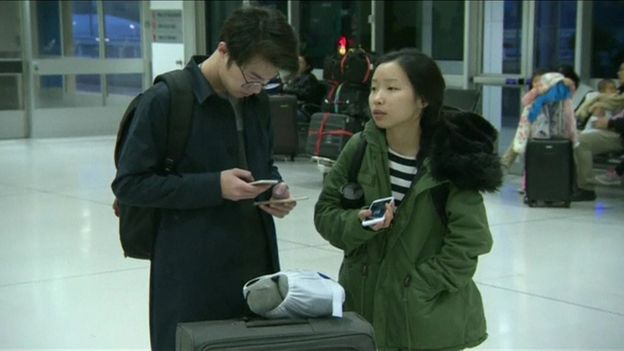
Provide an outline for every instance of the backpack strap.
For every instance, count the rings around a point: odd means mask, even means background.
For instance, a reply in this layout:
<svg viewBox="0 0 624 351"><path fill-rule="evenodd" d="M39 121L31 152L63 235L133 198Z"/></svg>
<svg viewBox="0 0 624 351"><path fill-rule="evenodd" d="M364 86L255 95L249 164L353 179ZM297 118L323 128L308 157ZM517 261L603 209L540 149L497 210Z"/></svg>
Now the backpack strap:
<svg viewBox="0 0 624 351"><path fill-rule="evenodd" d="M167 85L170 93L170 113L168 117L167 142L166 156L164 162L164 169L167 173L172 171L184 152L189 134L192 121L194 103L193 98L191 77L189 72L185 70L176 70L162 74L156 77L154 83L162 81Z"/></svg>
<svg viewBox="0 0 624 351"><path fill-rule="evenodd" d="M435 187L431 189L431 197L436 211L443 225L446 227L448 226L448 217L446 213L446 205L449 193L449 183L445 182L440 185Z"/></svg>
<svg viewBox="0 0 624 351"><path fill-rule="evenodd" d="M348 183L357 183L357 176L359 172L367 144L366 140L362 134L360 134L361 143L359 143L353 158L349 169L348 178Z"/></svg>

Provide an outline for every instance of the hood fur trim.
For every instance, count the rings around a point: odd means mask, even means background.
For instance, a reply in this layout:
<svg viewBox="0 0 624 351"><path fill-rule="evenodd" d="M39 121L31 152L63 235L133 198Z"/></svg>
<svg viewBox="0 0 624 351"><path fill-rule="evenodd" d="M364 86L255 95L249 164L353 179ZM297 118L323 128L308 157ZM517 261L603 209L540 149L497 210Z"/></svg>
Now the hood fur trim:
<svg viewBox="0 0 624 351"><path fill-rule="evenodd" d="M431 164L431 171L434 178L438 180L450 180L457 188L491 192L497 191L502 184L502 171L499 157L495 151L495 145L498 133L494 127L480 115L468 112L451 112L445 111L442 116L442 122L439 128L434 132L431 143L431 151L429 156Z"/></svg>

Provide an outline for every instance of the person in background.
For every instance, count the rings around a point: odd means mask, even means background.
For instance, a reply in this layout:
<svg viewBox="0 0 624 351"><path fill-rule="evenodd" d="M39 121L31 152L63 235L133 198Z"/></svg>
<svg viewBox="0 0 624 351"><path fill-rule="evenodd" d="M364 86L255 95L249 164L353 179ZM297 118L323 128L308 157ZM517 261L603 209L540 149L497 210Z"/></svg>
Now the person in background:
<svg viewBox="0 0 624 351"><path fill-rule="evenodd" d="M595 122L594 127L595 129L615 132L619 134L622 142L624 143L624 110L622 110L619 115L608 119L604 118L599 119ZM597 175L595 178L596 182L603 185L621 185L624 179L624 161L621 161L618 165L613 168L609 168L604 174Z"/></svg>
<svg viewBox="0 0 624 351"><path fill-rule="evenodd" d="M322 98L322 87L316 77L312 72L313 68L310 63L309 57L300 55L298 60L299 66L297 75L283 87L283 93L290 94L297 96L299 115L299 119L303 121L309 121L310 115L308 110L308 106L319 108Z"/></svg>
<svg viewBox="0 0 624 351"><path fill-rule="evenodd" d="M543 70L535 70L531 78L529 86L529 90L522 99L522 103L523 107L536 96L538 95L541 90L541 76L546 72ZM520 153L514 151L513 139L512 141L506 150L501 157L501 164L503 167L504 172L507 172L511 167ZM516 130L516 134L518 133Z"/></svg>
<svg viewBox="0 0 624 351"><path fill-rule="evenodd" d="M595 103L594 99L603 99L604 97L617 94L617 88L613 80L607 79L601 79L597 85L598 91L588 93L584 102L576 111L577 125L579 130L582 130L582 133L586 133L592 130L592 127L598 116L592 116L587 112L587 108ZM605 117L611 117L611 112L607 111Z"/></svg>
<svg viewBox="0 0 624 351"><path fill-rule="evenodd" d="M339 280L346 292L345 310L358 312L374 326L378 350L457 349L476 346L486 339L486 322L481 296L473 278L480 256L490 251L492 241L481 191L495 191L502 183L501 165L493 147L498 133L483 117L467 112L441 112L445 85L441 72L433 60L415 49L407 48L381 56L374 72L368 102L373 116L362 131L350 139L325 179L322 191L315 206L314 221L318 232L334 246L344 251ZM396 202L386 205L384 221L365 228L361 222L371 215L371 210L342 205L341 197L355 154L365 140L365 149L356 180L362 187L365 204L392 195ZM444 205L431 200L445 187Z"/></svg>
<svg viewBox="0 0 624 351"><path fill-rule="evenodd" d="M273 217L284 217L294 208L294 202L254 206L254 199L282 199L290 197L288 186L283 181L276 185L251 185L252 181L259 179L282 179L272 159L272 133L270 123L268 99L264 90L270 80L278 75L279 70L293 71L297 69L298 43L293 29L280 11L250 6L235 10L224 22L216 49L210 56L193 56L185 69L192 80L193 104L192 127L185 152L173 173L161 173L167 142L167 122L170 106L170 91L164 83L158 83L145 92L138 106L126 141L120 155L118 171L111 187L119 202L135 206L159 208L159 223L154 243L150 274L150 327L151 345L154 350L175 350L176 325L180 322L227 319L245 316L248 310L242 294L242 286L253 277L279 271L278 251Z"/></svg>
<svg viewBox="0 0 624 351"><path fill-rule="evenodd" d="M622 139L622 120L624 116L624 94L606 94L597 97L582 106L579 110L580 118L585 118L592 115L592 122L591 129L579 135L578 145L574 150L576 169L577 189L573 197L573 201L595 201L596 195L593 182L612 184L620 181L617 176L608 171L605 177L593 178L593 159L594 155L611 152L618 152L624 150ZM623 168L620 163L619 169Z"/></svg>
<svg viewBox="0 0 624 351"><path fill-rule="evenodd" d="M587 98L587 94L592 92L593 90L590 86L581 82L580 78L571 65L562 65L558 67L558 72L562 74L567 78L571 80L574 84L574 88L572 98L572 107L575 112Z"/></svg>
<svg viewBox="0 0 624 351"><path fill-rule="evenodd" d="M610 79L603 79L598 82L597 87L600 94L609 94L613 95L618 93L618 90L614 81Z"/></svg>

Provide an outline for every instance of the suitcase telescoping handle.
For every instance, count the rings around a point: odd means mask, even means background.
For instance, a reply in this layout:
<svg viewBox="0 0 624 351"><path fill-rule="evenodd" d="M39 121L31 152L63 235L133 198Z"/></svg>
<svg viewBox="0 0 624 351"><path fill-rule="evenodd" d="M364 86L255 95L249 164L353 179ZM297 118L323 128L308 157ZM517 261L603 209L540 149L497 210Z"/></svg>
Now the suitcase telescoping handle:
<svg viewBox="0 0 624 351"><path fill-rule="evenodd" d="M289 319L283 318L285 319L263 319L245 320L245 324L247 328L257 328L279 326L288 325L292 325L309 324L309 321L306 319Z"/></svg>

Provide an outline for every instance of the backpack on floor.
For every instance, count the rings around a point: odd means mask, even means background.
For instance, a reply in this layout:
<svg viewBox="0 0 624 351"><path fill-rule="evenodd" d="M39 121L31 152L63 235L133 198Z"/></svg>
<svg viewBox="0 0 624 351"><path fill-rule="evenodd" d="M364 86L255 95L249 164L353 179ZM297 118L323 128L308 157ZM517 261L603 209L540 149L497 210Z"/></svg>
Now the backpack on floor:
<svg viewBox="0 0 624 351"><path fill-rule="evenodd" d="M191 125L193 106L192 86L190 73L184 70L176 70L157 76L153 84L163 81L167 86L170 93L171 102L170 112L168 116L166 157L163 161L163 170L167 173L172 172L184 151ZM115 213L119 218L119 232L121 244L126 257L141 259L151 259L153 243L158 223L158 209L154 208L133 206L122 203L115 199L113 206ZM117 169L120 155L127 137L130 126L134 118L136 109L143 95L139 94L131 101L124 114L119 126L114 154L114 161ZM175 111L174 115L171 111Z"/></svg>

